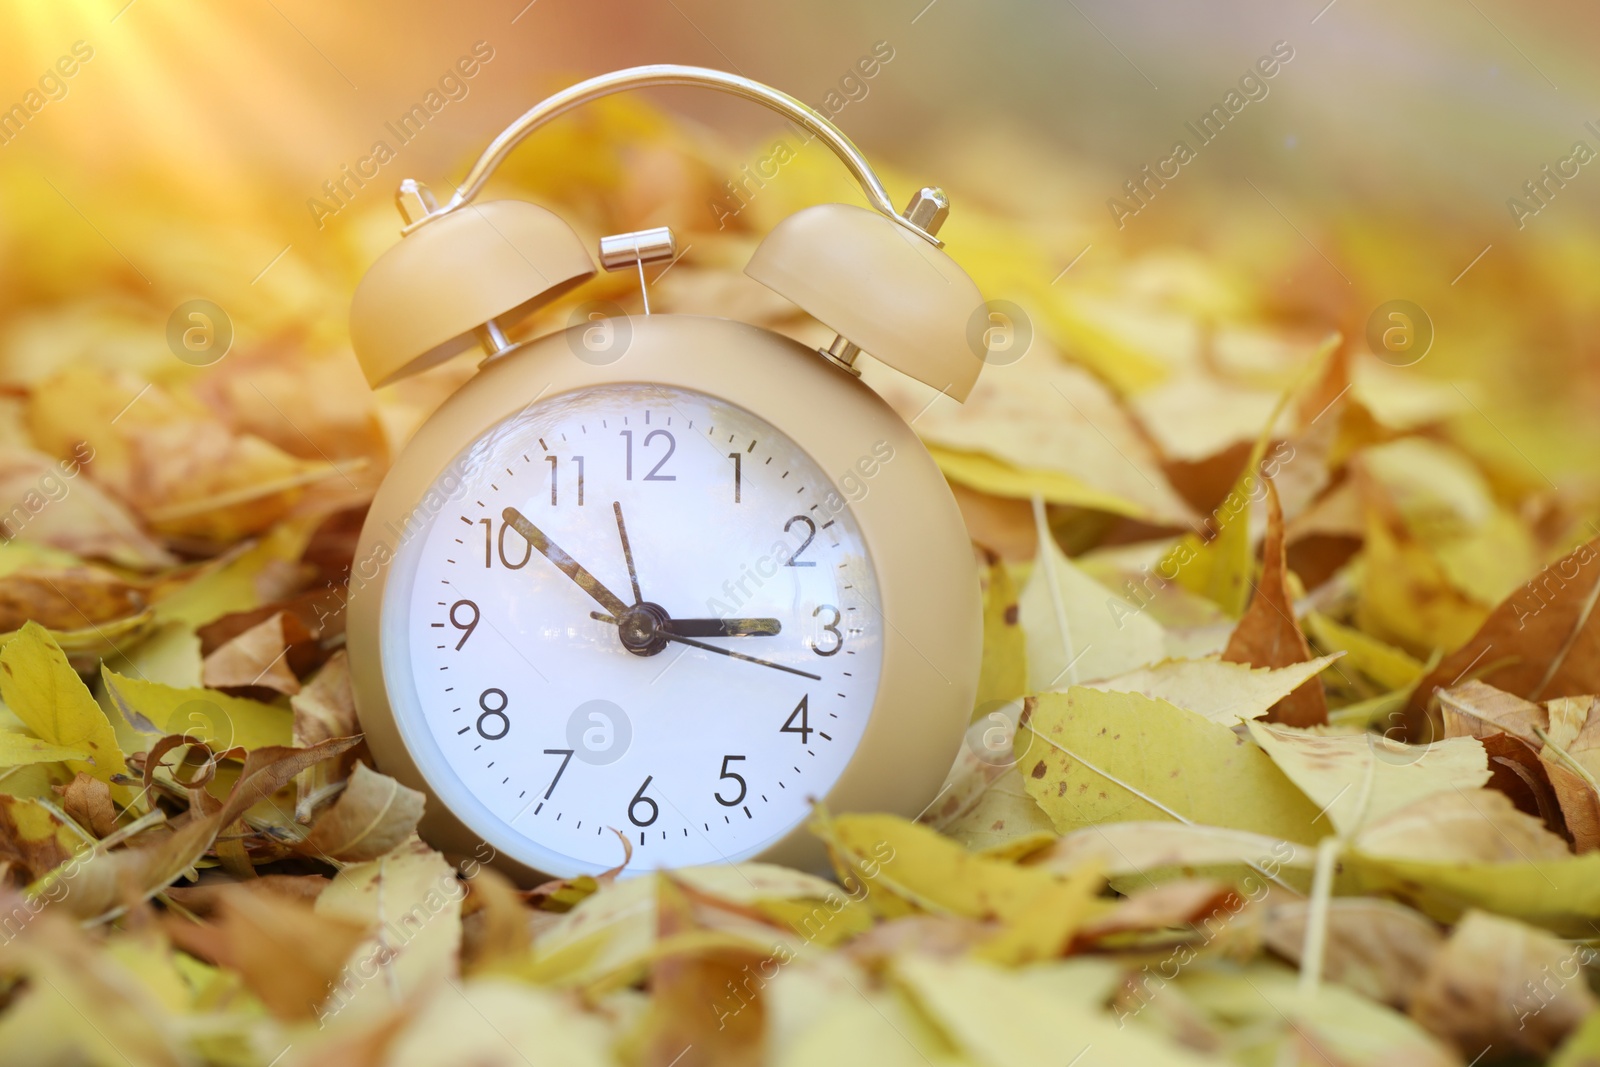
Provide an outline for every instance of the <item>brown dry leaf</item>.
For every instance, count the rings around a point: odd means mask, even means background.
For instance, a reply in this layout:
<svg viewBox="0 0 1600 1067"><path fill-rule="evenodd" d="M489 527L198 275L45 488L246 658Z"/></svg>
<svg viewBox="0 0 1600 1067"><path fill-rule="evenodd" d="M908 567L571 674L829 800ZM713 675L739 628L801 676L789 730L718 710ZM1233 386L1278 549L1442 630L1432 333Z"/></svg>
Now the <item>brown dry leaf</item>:
<svg viewBox="0 0 1600 1067"><path fill-rule="evenodd" d="M1354 898L1335 898L1328 903L1322 975L1325 979L1343 984L1375 1000L1403 1010L1409 1004L1444 940L1437 925L1416 911L1391 901ZM1302 961L1307 923L1312 906L1310 900L1270 904L1263 913L1261 932L1264 945L1298 966Z"/></svg>
<svg viewBox="0 0 1600 1067"><path fill-rule="evenodd" d="M1445 657L1420 683L1411 701L1415 711L1425 710L1438 687L1457 685L1464 677L1484 681L1506 692L1535 701L1600 692L1600 619L1594 611L1600 592L1600 541L1600 537L1584 544L1544 570L1495 608L1467 642Z"/></svg>
<svg viewBox="0 0 1600 1067"><path fill-rule="evenodd" d="M108 851L97 850L66 863L30 887L30 892L47 897L66 886L56 905L80 920L91 921L117 916L129 907L154 896L195 866L224 824L216 814L204 817L192 816L178 828L153 831L130 847Z"/></svg>
<svg viewBox="0 0 1600 1067"><path fill-rule="evenodd" d="M104 569L87 566L73 566L59 569L24 568L0 576L0 632L18 631L29 621L53 631L76 631L91 628L140 614L146 607L145 597L138 587Z"/></svg>
<svg viewBox="0 0 1600 1067"><path fill-rule="evenodd" d="M351 736L361 732L355 709L346 651L341 650L332 656L315 676L289 701L293 712L293 738L296 745L312 745L331 738Z"/></svg>
<svg viewBox="0 0 1600 1067"><path fill-rule="evenodd" d="M311 636L297 618L282 610L230 640L205 657L202 668L202 683L209 688L262 687L288 694L299 693L301 685L288 661L291 646L309 641Z"/></svg>
<svg viewBox="0 0 1600 1067"><path fill-rule="evenodd" d="M181 886L169 888L164 895L200 917L209 918L217 915L224 899L242 893L267 894L303 903L312 903L329 884L329 879L320 875L292 875L266 874L245 882L205 882L192 886Z"/></svg>
<svg viewBox="0 0 1600 1067"><path fill-rule="evenodd" d="M1281 507L1273 481L1267 480L1268 527L1263 547L1263 570L1250 603L1222 654L1223 661L1248 664L1253 667L1279 668L1314 659L1309 643L1294 618L1293 596L1289 587ZM1327 723L1327 702L1320 680L1313 677L1273 707L1266 720L1293 726L1309 726Z"/></svg>
<svg viewBox="0 0 1600 1067"><path fill-rule="evenodd" d="M1443 728L1445 737L1471 736L1481 738L1499 733L1518 738L1536 750L1543 744L1536 732L1549 728L1549 715L1544 707L1477 680L1436 692L1442 715Z"/></svg>
<svg viewBox="0 0 1600 1067"><path fill-rule="evenodd" d="M1084 923L1077 935L1080 941L1092 941L1114 935L1135 932L1154 932L1188 925L1224 906L1230 914L1237 914L1245 905L1232 886L1209 879L1183 879L1134 891L1108 911Z"/></svg>
<svg viewBox="0 0 1600 1067"><path fill-rule="evenodd" d="M366 926L318 914L310 904L279 893L251 891L245 883L225 889L216 895L216 922L204 925L173 917L164 927L175 943L188 952L235 971L275 1016L289 1021L314 1018L355 947L367 938Z"/></svg>
<svg viewBox="0 0 1600 1067"><path fill-rule="evenodd" d="M1478 1058L1491 1047L1501 1056L1514 1052L1542 1056L1551 1052L1600 1002L1589 990L1583 968L1596 954L1586 945L1572 945L1524 924L1473 910L1463 917L1433 961L1410 1006L1410 1015L1431 1032L1451 1042L1466 1059Z"/></svg>
<svg viewBox="0 0 1600 1067"><path fill-rule="evenodd" d="M405 787L394 779L369 769L364 763L357 763L343 791L332 806L321 814L300 846L308 854L345 862L359 862L376 859L398 846L413 834L422 815L425 799L422 793Z"/></svg>
<svg viewBox="0 0 1600 1067"><path fill-rule="evenodd" d="M125 508L87 477L80 477L84 463L93 462L94 450L82 442L70 458L60 460L29 450L0 445L0 500L17 502L0 517L7 538L49 546L86 559L98 559L139 571L175 566L176 560L166 549L147 536Z"/></svg>
<svg viewBox="0 0 1600 1067"><path fill-rule="evenodd" d="M1600 716L1590 723L1591 698L1563 698L1543 707L1477 680L1436 693L1446 735L1481 735L1487 748L1493 742L1491 769L1500 777L1491 783L1517 801L1520 809L1540 816L1548 825L1568 835L1579 853L1600 848L1600 793L1593 776L1600 767Z"/></svg>
<svg viewBox="0 0 1600 1067"><path fill-rule="evenodd" d="M150 384L131 374L75 367L38 384L28 414L30 430L42 449L51 454L70 455L81 439L79 428L89 424L107 428L97 435L95 457L88 470L93 479L138 512L154 530L227 544L283 518L308 484L338 473L329 463L299 460L253 434L237 432L182 390Z"/></svg>
<svg viewBox="0 0 1600 1067"><path fill-rule="evenodd" d="M662 951L649 970L650 1007L643 1023L640 1062L645 1067L668 1067L677 1062L733 1067L755 1067L763 1061L764 999L738 985L751 974L775 973L790 953L712 942L697 943L705 932L697 929L689 899L668 880L661 880L657 895L657 935L664 946L682 942L679 951Z"/></svg>
<svg viewBox="0 0 1600 1067"><path fill-rule="evenodd" d="M117 813L112 801L110 790L106 783L80 771L72 781L63 786L55 787L63 799L62 805L67 814L97 837L104 838L116 829Z"/></svg>
<svg viewBox="0 0 1600 1067"><path fill-rule="evenodd" d="M1565 841L1545 828L1540 820L1517 810L1506 795L1489 789L1455 790L1436 792L1381 820L1368 824L1361 832L1358 843L1361 853L1410 861L1466 864L1519 863L1571 859L1571 853Z"/></svg>
<svg viewBox="0 0 1600 1067"><path fill-rule="evenodd" d="M23 884L32 882L69 860L83 845L78 835L45 804L37 800L0 794L0 878L8 877Z"/></svg>

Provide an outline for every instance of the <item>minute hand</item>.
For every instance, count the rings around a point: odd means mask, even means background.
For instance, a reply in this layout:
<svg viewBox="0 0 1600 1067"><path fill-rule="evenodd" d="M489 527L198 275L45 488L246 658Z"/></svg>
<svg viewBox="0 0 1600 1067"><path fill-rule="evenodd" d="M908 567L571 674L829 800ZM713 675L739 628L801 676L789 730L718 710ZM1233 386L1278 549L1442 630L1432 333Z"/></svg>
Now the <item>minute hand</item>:
<svg viewBox="0 0 1600 1067"><path fill-rule="evenodd" d="M629 610L628 605L608 589L586 569L550 539L515 508L507 507L502 514L504 521L520 534L536 549L591 597L618 618Z"/></svg>

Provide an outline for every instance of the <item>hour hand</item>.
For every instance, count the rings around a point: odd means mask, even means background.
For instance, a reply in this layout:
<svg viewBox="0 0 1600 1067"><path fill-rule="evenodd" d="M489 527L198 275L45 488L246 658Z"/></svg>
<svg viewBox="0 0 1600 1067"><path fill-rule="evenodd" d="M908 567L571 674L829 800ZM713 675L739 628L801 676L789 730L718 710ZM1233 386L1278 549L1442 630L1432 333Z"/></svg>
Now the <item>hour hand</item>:
<svg viewBox="0 0 1600 1067"><path fill-rule="evenodd" d="M628 610L628 606L574 559L550 539L515 508L507 507L502 514L504 520L563 573L592 598L615 616L619 616Z"/></svg>
<svg viewBox="0 0 1600 1067"><path fill-rule="evenodd" d="M687 619L671 618L663 626L668 633L688 637L718 637L773 636L781 632L780 620L773 618L693 618Z"/></svg>
<svg viewBox="0 0 1600 1067"><path fill-rule="evenodd" d="M781 632L781 621L775 618L727 618L675 619L669 618L658 623L662 632L673 637L717 637L772 636ZM598 612L591 612L591 618L613 625L619 620L615 617Z"/></svg>

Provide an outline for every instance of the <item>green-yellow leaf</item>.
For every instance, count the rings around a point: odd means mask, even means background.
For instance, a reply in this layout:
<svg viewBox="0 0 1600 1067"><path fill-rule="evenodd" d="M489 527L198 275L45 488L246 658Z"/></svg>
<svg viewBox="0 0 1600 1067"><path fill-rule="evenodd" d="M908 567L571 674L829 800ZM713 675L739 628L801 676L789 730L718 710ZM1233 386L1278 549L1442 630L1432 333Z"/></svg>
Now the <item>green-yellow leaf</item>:
<svg viewBox="0 0 1600 1067"><path fill-rule="evenodd" d="M1078 688L1038 696L1015 740L1026 787L1062 833L1102 823L1167 819L1238 829L1303 843L1317 840L1326 824L1317 825L1317 809L1258 747L1202 715L1141 695Z"/></svg>
<svg viewBox="0 0 1600 1067"><path fill-rule="evenodd" d="M0 652L0 697L31 732L48 743L85 753L84 758L64 761L69 770L84 772L109 784L114 776L128 771L111 724L78 675L71 668L64 653L42 626L29 622Z"/></svg>
<svg viewBox="0 0 1600 1067"><path fill-rule="evenodd" d="M889 814L851 814L829 819L820 813L812 820L812 828L826 843L839 873L869 887L868 902L881 916L890 917L926 912L960 915L971 918L1013 917L1056 882L1054 874L981 857L929 828Z"/></svg>
<svg viewBox="0 0 1600 1067"><path fill-rule="evenodd" d="M180 688L121 676L104 667L102 673L107 693L131 723L144 721L161 734L181 733L195 737L219 751L239 746L247 750L291 744L292 715L288 710L204 688Z"/></svg>
<svg viewBox="0 0 1600 1067"><path fill-rule="evenodd" d="M1377 639L1359 630L1339 623L1318 612L1308 612L1304 620L1308 634L1320 648L1333 652L1343 652L1347 658L1344 666L1352 668L1391 690L1402 690L1417 683L1426 669L1424 664L1402 650Z"/></svg>
<svg viewBox="0 0 1600 1067"><path fill-rule="evenodd" d="M86 748L60 746L23 734L12 732L0 732L0 768L5 768L36 763L72 761L81 762L88 759L90 754Z"/></svg>

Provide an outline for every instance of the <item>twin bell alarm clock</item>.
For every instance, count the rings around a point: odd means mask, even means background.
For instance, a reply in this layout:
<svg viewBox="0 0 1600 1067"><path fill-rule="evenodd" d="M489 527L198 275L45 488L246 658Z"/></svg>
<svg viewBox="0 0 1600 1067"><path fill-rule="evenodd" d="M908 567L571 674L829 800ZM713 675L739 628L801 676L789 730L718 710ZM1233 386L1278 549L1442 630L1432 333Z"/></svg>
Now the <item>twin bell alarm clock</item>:
<svg viewBox="0 0 1600 1067"><path fill-rule="evenodd" d="M373 265L354 294L350 335L365 375L376 388L478 347L483 366L414 434L375 495L355 558L347 637L359 719L379 768L427 796L421 835L447 854L487 856L517 879L578 876L627 864L627 872L757 859L814 869L824 852L804 826L815 805L916 816L938 792L972 713L981 655L980 589L964 524L939 470L907 424L858 377L859 353L963 401L984 364L967 339L984 299L935 235L949 208L941 191L923 188L902 215L854 144L818 112L773 88L711 69L658 65L625 70L576 84L526 112L492 142L446 205L410 179L400 186L404 238ZM745 272L839 333L820 351L748 323L650 309L512 344L506 329L594 276L596 263L574 230L551 210L525 202L476 200L488 177L521 140L570 109L624 89L692 84L764 104L813 133L854 175L871 206L815 204L781 221L759 245ZM598 260L609 271L672 260L676 242L666 227L601 238ZM595 352L594 330L622 332L627 342Z"/></svg>

